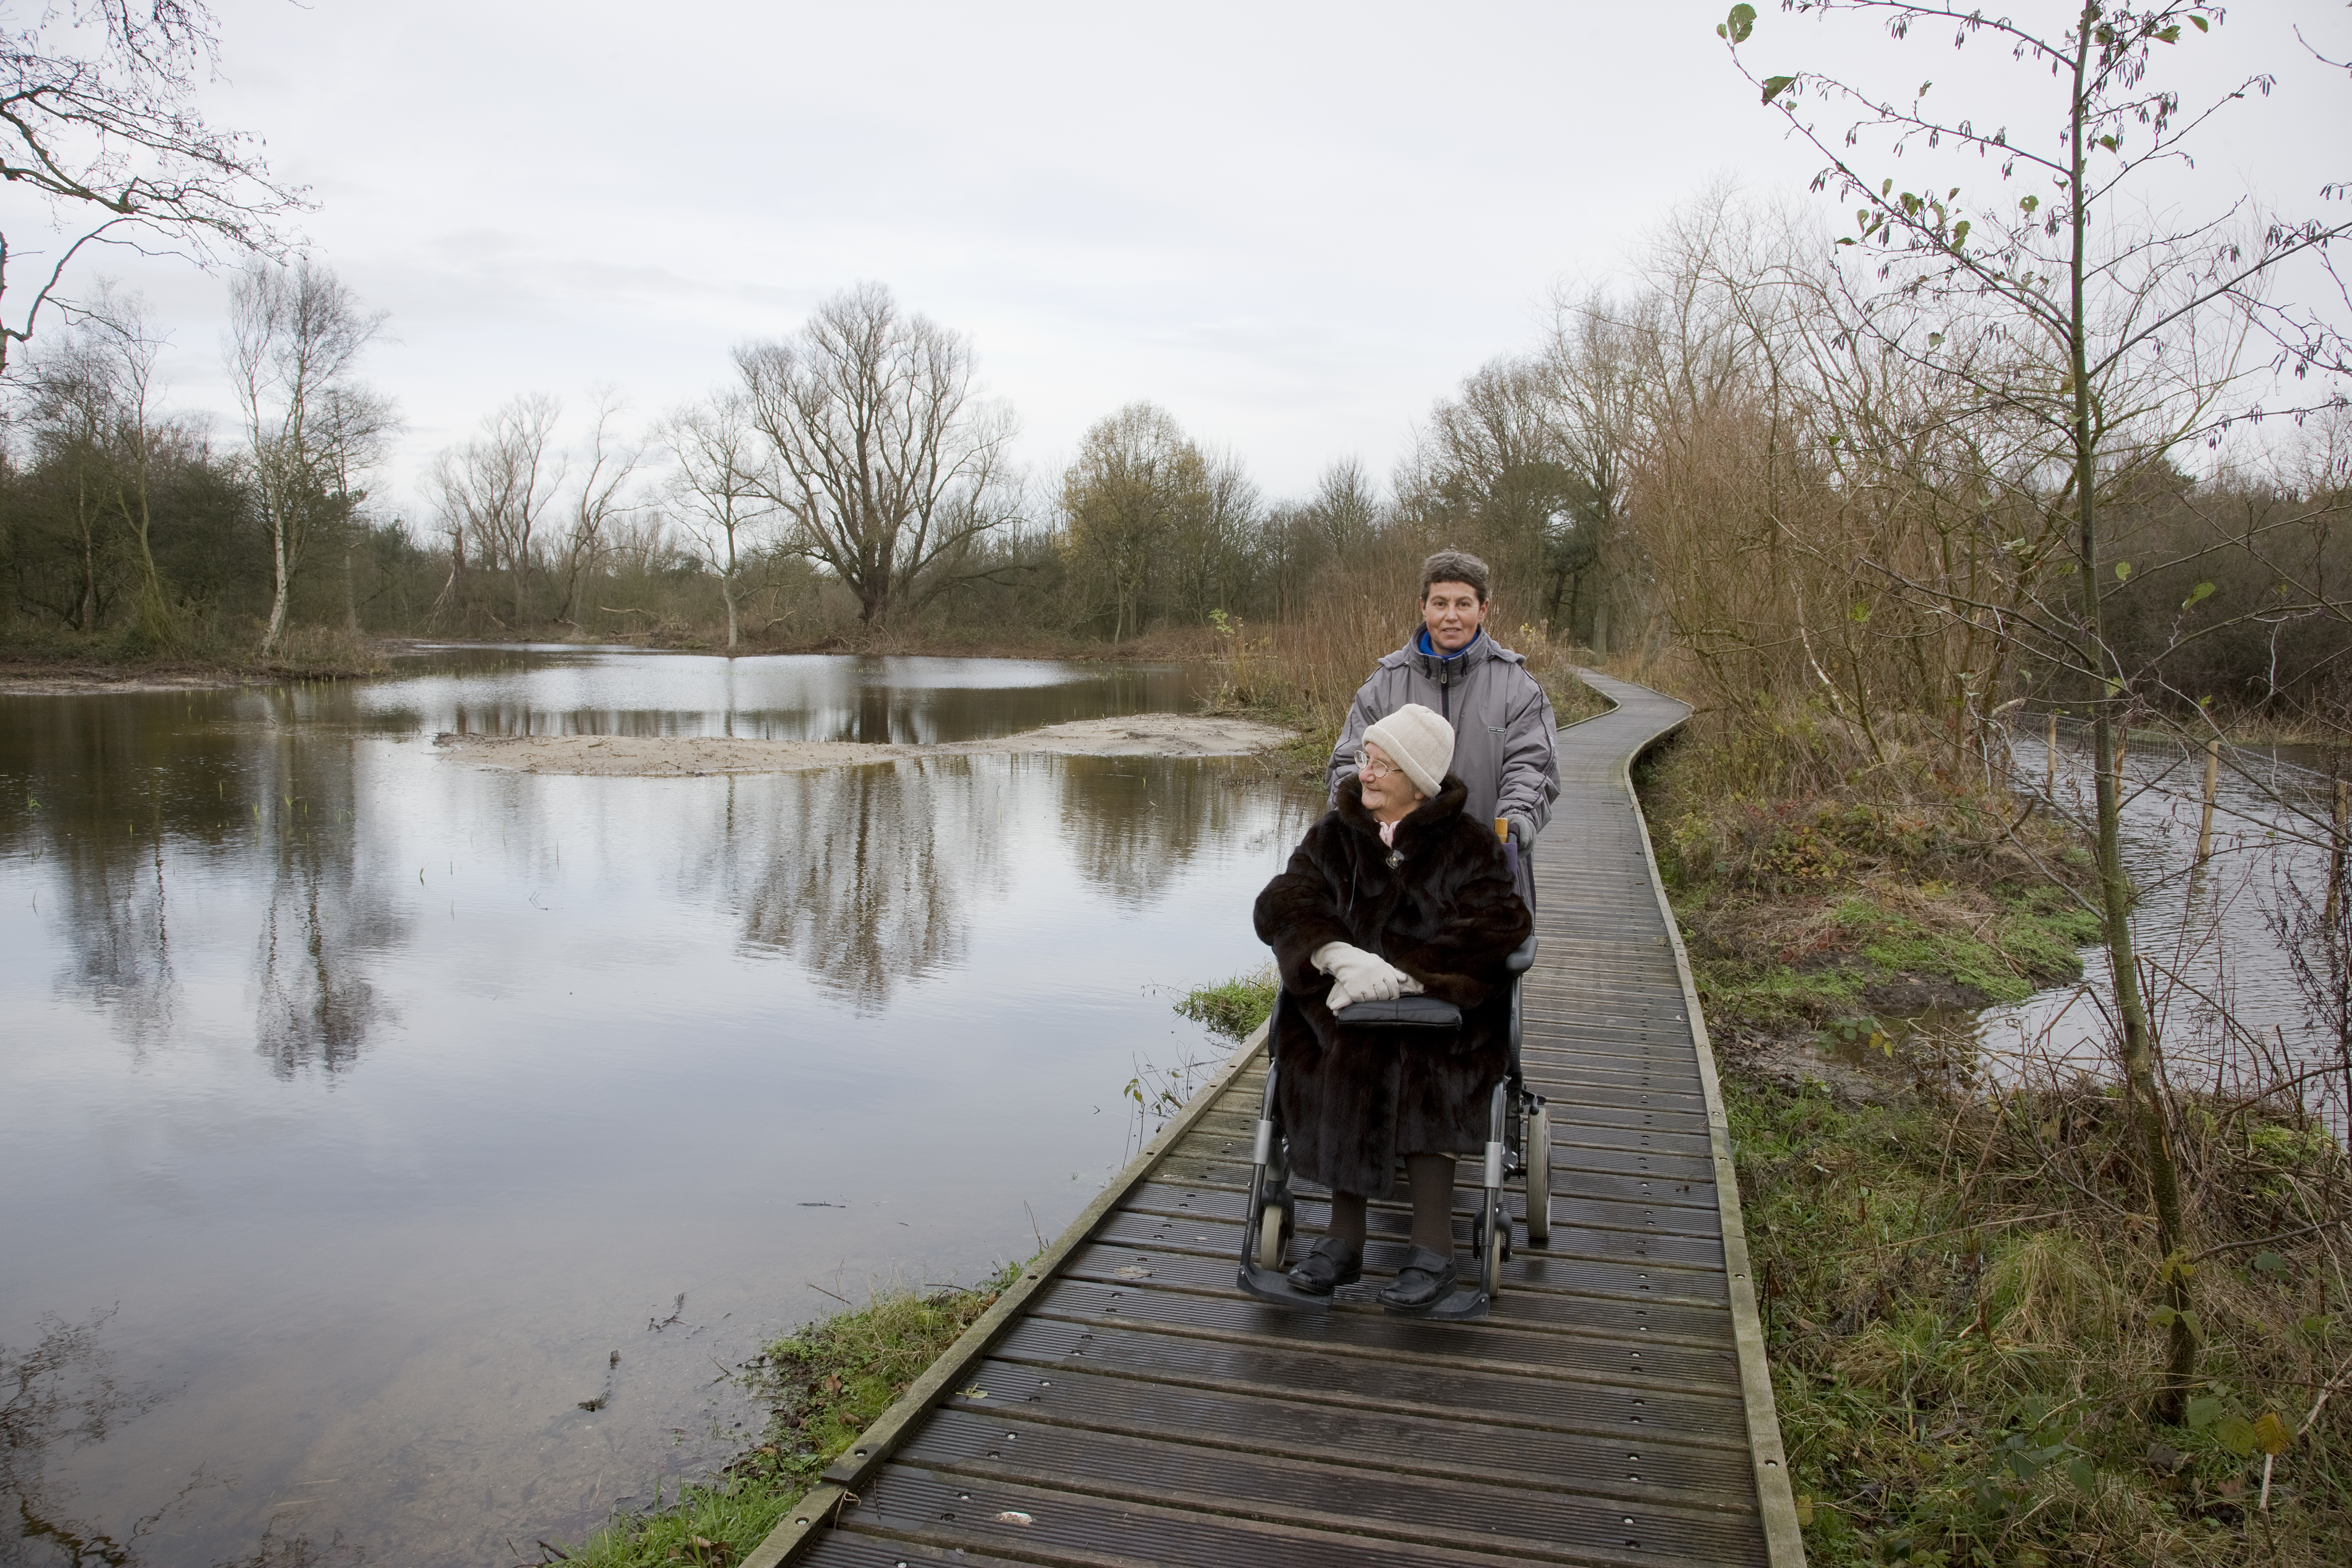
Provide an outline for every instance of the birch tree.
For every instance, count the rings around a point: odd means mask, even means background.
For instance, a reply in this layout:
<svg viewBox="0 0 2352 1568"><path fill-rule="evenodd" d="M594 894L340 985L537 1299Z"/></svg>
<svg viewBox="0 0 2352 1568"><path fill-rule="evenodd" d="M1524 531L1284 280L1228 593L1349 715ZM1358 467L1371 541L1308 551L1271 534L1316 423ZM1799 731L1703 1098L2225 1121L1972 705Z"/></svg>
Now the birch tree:
<svg viewBox="0 0 2352 1568"><path fill-rule="evenodd" d="M305 260L289 268L257 261L231 283L228 366L245 426L253 491L268 539L273 574L272 602L259 651L270 656L282 647L292 590L316 538L330 522L347 520L354 500L350 477L374 463L395 424L389 402L356 380L357 361L382 324L382 315L369 312L331 271Z"/></svg>
<svg viewBox="0 0 2352 1568"><path fill-rule="evenodd" d="M676 522L719 579L727 623L727 647L731 652L740 641L740 607L746 572L755 560L759 537L772 521L778 509L773 489L759 470L767 454L748 397L740 393L722 392L675 413L663 427L663 438L677 463L672 489Z"/></svg>

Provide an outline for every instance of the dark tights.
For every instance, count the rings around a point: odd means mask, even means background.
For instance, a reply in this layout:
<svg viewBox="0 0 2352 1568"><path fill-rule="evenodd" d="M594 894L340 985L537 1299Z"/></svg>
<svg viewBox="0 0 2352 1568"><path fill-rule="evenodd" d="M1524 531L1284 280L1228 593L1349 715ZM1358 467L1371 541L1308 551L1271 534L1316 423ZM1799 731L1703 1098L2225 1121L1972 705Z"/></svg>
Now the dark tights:
<svg viewBox="0 0 2352 1568"><path fill-rule="evenodd" d="M1412 1238L1415 1245L1448 1258L1454 1253L1452 1206L1455 1163L1453 1155L1418 1154L1405 1157L1413 1208ZM1366 1198L1363 1194L1333 1193L1328 1234L1361 1250L1367 1237Z"/></svg>

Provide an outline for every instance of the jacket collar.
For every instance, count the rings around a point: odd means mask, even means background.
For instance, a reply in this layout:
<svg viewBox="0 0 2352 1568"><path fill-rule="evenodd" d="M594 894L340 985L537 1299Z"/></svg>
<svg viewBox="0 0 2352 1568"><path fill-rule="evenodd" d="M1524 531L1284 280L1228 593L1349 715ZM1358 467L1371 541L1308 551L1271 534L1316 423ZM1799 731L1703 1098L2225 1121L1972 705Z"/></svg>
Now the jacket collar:
<svg viewBox="0 0 2352 1568"><path fill-rule="evenodd" d="M1451 654L1442 653L1435 647L1425 625L1415 636L1412 644L1413 649L1421 658L1449 663L1468 658L1475 655L1483 657L1484 651L1477 646L1487 638L1483 626L1475 632L1471 641Z"/></svg>
<svg viewBox="0 0 2352 1568"><path fill-rule="evenodd" d="M1442 687L1465 679L1474 668L1492 659L1524 665L1523 657L1497 644L1482 627L1471 642L1453 656L1423 651L1426 627L1415 626L1403 647L1381 658L1382 667L1415 666L1433 683Z"/></svg>
<svg viewBox="0 0 2352 1568"><path fill-rule="evenodd" d="M1400 858L1407 857L1451 826L1452 819L1460 816L1467 803L1467 787L1458 776L1449 773L1442 782L1438 795L1424 800L1396 826L1394 853ZM1385 858L1390 847L1380 844L1379 824L1361 802L1361 780L1350 774L1339 786L1336 808L1343 822L1372 841Z"/></svg>

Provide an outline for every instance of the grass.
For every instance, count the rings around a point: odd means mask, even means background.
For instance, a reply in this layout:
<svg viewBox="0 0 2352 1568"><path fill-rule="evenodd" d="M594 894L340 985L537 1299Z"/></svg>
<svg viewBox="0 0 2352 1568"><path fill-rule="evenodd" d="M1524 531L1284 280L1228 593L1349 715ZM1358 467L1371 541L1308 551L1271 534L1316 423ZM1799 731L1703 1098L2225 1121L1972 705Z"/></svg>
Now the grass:
<svg viewBox="0 0 2352 1568"><path fill-rule="evenodd" d="M1174 1006L1179 1015L1204 1025L1213 1034L1238 1044L1255 1029L1270 1014L1278 983L1272 963L1219 984L1199 986L1187 993Z"/></svg>
<svg viewBox="0 0 2352 1568"><path fill-rule="evenodd" d="M1643 770L1640 781L1664 877L1685 939L1710 1026L1729 1054L1762 1041L1811 1038L1933 1009L1969 1010L2021 999L2038 988L2079 975L2078 949L2097 940L2099 922L2079 896L2088 882L2088 856L2060 826L2021 815L2015 801L1967 773L1944 770L1929 747L1875 761L1838 754L1838 738L1803 713L1739 721L1706 714Z"/></svg>
<svg viewBox="0 0 2352 1568"><path fill-rule="evenodd" d="M619 1518L558 1560L595 1568L667 1568L675 1563L719 1566L737 1562L768 1534L834 1460L993 1304L1024 1266L1013 1263L974 1289L877 1292L866 1306L815 1322L775 1342L741 1369L743 1379L771 1413L759 1442L710 1481L686 1487L673 1502L646 1513Z"/></svg>
<svg viewBox="0 0 2352 1568"><path fill-rule="evenodd" d="M2330 1138L2259 1117L2198 1152L2201 1247L2227 1249L2196 1266L2207 1381L2182 1427L2153 1427L2146 1418L2162 1359L2157 1272L2136 1215L2147 1210L2134 1130L2106 1091L2084 1085L2043 1094L1842 1106L1819 1089L1791 1089L1732 1074L1723 1080L1782 1426L1815 1563L2336 1563L2352 1518L2352 1419L2332 1401L2313 1415L2321 1387L2344 1371L2352 1336L2335 1258L2316 1238L2277 1239L2341 1202L2346 1161ZM2259 1509L2266 1447L2276 1453L2266 1513Z"/></svg>
<svg viewBox="0 0 2352 1568"><path fill-rule="evenodd" d="M2190 1277L2205 1377L2180 1427L2152 1424L2166 1323L2138 1130L2109 1088L2086 1081L1971 1094L1930 1032L1906 1036L1897 1018L2008 1003L2080 972L2075 954L2100 929L2079 900L2088 860L2063 827L2032 817L1931 730L1887 714L1866 744L1816 710L1704 714L1637 778L1719 1057L1779 1403L1811 1559L1820 1564L2336 1563L2352 1515L2352 1421L2320 1392L2352 1366L2338 1223L2347 1209L2345 1153L2328 1133L2276 1109L2178 1096L2171 1106L2200 1255ZM1835 1095L1770 1058L1792 1044L1860 1063Z"/></svg>

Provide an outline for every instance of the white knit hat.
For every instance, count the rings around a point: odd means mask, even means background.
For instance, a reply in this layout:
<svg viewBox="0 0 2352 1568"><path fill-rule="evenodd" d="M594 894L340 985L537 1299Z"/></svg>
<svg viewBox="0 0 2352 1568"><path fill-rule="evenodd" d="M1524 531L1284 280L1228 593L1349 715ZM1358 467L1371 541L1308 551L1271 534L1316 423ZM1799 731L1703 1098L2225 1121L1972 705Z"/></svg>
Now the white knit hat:
<svg viewBox="0 0 2352 1568"><path fill-rule="evenodd" d="M1395 763L1425 797L1435 797L1449 769L1455 744L1455 733L1446 720L1424 706L1409 703L1366 729L1363 742L1377 744Z"/></svg>

